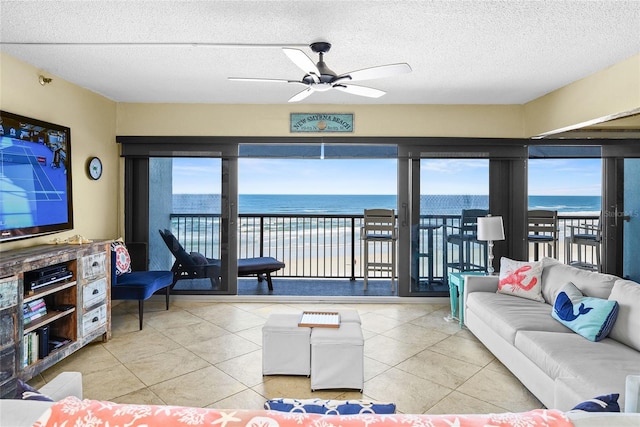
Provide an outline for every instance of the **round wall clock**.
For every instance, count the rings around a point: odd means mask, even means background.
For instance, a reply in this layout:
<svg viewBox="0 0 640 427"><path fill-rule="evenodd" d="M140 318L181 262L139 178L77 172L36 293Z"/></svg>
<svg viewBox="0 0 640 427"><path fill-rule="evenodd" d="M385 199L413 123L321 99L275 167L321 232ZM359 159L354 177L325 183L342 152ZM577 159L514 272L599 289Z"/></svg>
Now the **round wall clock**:
<svg viewBox="0 0 640 427"><path fill-rule="evenodd" d="M98 157L94 157L89 160L88 165L88 173L91 178L95 180L97 180L101 177L102 173L102 163L101 161Z"/></svg>

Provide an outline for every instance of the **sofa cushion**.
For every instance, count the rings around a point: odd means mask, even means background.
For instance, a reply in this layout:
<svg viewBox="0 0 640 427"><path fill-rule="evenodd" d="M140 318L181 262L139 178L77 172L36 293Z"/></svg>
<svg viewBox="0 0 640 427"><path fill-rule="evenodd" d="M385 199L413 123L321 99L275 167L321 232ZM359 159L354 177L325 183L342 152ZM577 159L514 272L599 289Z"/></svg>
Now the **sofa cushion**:
<svg viewBox="0 0 640 427"><path fill-rule="evenodd" d="M47 411L55 402L43 401L7 399L0 399L0 426L17 427L28 426L32 426L37 422L41 415Z"/></svg>
<svg viewBox="0 0 640 427"><path fill-rule="evenodd" d="M497 292L516 296L537 301L544 302L541 292L541 279L543 267L542 262L531 262L516 261L502 256L500 263L500 272Z"/></svg>
<svg viewBox="0 0 640 427"><path fill-rule="evenodd" d="M614 301L590 297L585 297L570 281L562 289L558 295L552 311L552 316L557 320L577 333L587 339L593 341L599 341L605 338L611 330L616 320L618 312L618 303Z"/></svg>
<svg viewBox="0 0 640 427"><path fill-rule="evenodd" d="M591 394L585 398L600 394L619 393L621 406L624 400L624 392L626 377L629 373L637 372L640 365L640 352L610 338L606 338L599 342L588 341L576 334L561 334L552 332L536 331L520 331L516 334L515 345L528 359L534 363L551 378L556 379L563 377L576 378L585 390L589 390Z"/></svg>
<svg viewBox="0 0 640 427"><path fill-rule="evenodd" d="M489 292L474 292L467 295L466 309L473 312L494 331L512 345L515 340L515 336L518 330L537 330L573 334L571 330L551 317L552 307L548 304L504 294Z"/></svg>
<svg viewBox="0 0 640 427"><path fill-rule="evenodd" d="M562 287L568 282L572 282L585 296L607 299L614 284L618 277L612 275L588 271L563 264L556 260L551 258L543 258L542 262L544 267L542 274L542 294L546 302L550 304L554 304L556 297Z"/></svg>
<svg viewBox="0 0 640 427"><path fill-rule="evenodd" d="M627 345L640 352L640 284L629 280L618 279L615 283L608 299L617 301L619 305L618 317L611 331L610 337ZM640 371L640 367L637 371L636 372Z"/></svg>
<svg viewBox="0 0 640 427"><path fill-rule="evenodd" d="M118 276L115 284L111 288L111 298L115 300L146 300L154 293L159 290L165 288L173 283L173 274L169 271L146 271L142 272L132 272Z"/></svg>

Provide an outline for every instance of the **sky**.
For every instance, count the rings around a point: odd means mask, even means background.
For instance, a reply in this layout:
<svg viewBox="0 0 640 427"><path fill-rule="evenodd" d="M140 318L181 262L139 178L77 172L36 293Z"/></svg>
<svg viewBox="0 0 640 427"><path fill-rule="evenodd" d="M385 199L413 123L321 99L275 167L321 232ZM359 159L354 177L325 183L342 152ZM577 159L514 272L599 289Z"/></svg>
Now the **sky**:
<svg viewBox="0 0 640 427"><path fill-rule="evenodd" d="M239 194L397 194L397 159L292 159L240 158L239 163ZM601 159L536 159L529 161L529 195L601 195ZM421 194L488 194L488 159L423 159L421 163ZM208 194L220 192L220 182L221 159L208 158L175 158L173 164L173 190L175 194Z"/></svg>

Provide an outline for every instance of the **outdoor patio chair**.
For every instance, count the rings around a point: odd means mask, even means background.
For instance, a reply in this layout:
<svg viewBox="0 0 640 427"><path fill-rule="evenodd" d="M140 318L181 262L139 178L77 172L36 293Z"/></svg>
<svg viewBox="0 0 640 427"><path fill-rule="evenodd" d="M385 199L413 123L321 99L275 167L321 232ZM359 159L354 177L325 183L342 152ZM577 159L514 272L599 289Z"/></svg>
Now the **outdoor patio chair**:
<svg viewBox="0 0 640 427"><path fill-rule="evenodd" d="M395 289L396 265L396 252L397 230L395 222L395 213L393 209L364 209L364 221L361 233L361 238L364 243L364 290L367 290L369 274L370 271L374 271L391 272L391 287L392 293ZM385 260L381 253L377 260L374 252L374 261L369 261L369 244L374 242L374 249L382 243L389 244L391 251L390 261L388 252Z"/></svg>
<svg viewBox="0 0 640 427"><path fill-rule="evenodd" d="M546 244L547 248L546 255L557 259L558 245L558 216L557 211L547 210L528 210L528 242L534 244L534 259L536 262L539 258L539 244Z"/></svg>
<svg viewBox="0 0 640 427"><path fill-rule="evenodd" d="M448 248L445 248L444 254L445 258L445 266L460 271L484 271L486 267L487 247L487 242L477 240L477 227L478 217L483 217L488 214L488 210L484 209L464 209L461 213L459 224L458 226L452 225L445 226L445 245L450 244L457 248L458 255L457 260L448 260ZM472 245L477 245L483 249L484 265L478 264L475 255Z"/></svg>
<svg viewBox="0 0 640 427"><path fill-rule="evenodd" d="M602 217L600 216L597 225L586 224L574 225L569 225L570 234L565 239L565 249L567 262L573 266L583 269L601 272L601 257ZM586 258L586 249L583 258L583 247L592 247L592 254L591 261ZM577 260L573 260L572 251L572 245L577 245ZM595 263L592 261L595 256Z"/></svg>
<svg viewBox="0 0 640 427"><path fill-rule="evenodd" d="M197 279L206 278L210 279L212 287L218 287L221 275L221 262L219 259L207 258L203 255L197 252L188 253L169 230L165 229L164 231L159 230L161 237L175 258L175 261L171 270L174 275L173 287L178 280L187 279ZM252 258L238 258L238 276L247 276L256 275L259 282L266 280L268 285L269 290L273 290L271 274L285 267L284 263L272 257L256 257Z"/></svg>

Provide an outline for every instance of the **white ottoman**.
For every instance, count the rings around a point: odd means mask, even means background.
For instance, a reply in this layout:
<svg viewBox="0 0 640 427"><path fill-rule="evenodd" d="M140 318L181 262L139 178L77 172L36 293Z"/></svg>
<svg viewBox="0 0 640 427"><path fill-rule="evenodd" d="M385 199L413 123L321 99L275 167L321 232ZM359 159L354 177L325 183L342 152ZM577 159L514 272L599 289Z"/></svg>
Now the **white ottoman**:
<svg viewBox="0 0 640 427"><path fill-rule="evenodd" d="M299 314L271 314L262 329L263 340L262 353L263 366L262 371L263 375L310 375L310 342L311 328L305 327L298 327Z"/></svg>
<svg viewBox="0 0 640 427"><path fill-rule="evenodd" d="M363 349L364 341L360 325L354 322L342 323L339 328L313 328L311 335L311 390L326 389L354 389L363 390L364 380L364 370Z"/></svg>

